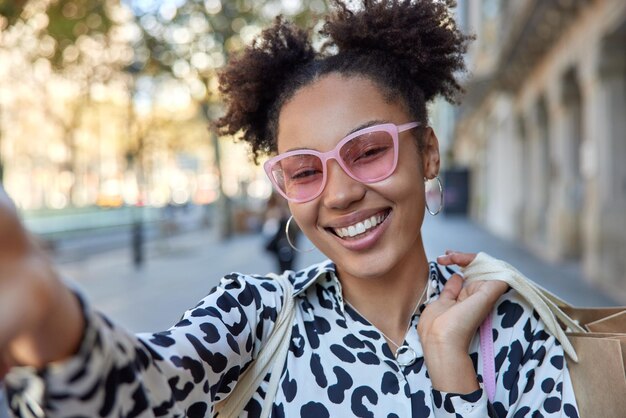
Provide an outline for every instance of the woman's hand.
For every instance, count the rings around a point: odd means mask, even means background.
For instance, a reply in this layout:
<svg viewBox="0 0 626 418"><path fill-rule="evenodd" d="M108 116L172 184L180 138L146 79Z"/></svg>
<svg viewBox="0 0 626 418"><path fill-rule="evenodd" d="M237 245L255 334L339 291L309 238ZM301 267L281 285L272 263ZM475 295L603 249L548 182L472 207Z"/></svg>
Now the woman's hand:
<svg viewBox="0 0 626 418"><path fill-rule="evenodd" d="M454 274L447 282L438 299L427 306L420 318L418 330L423 347L426 362L434 387L447 392L468 393L478 388L475 371L468 355L469 346L478 328L492 309L499 298L508 288L507 283L496 281L476 281L465 286L460 275ZM447 251L445 255L438 258L438 263L445 265L456 265L465 267L475 258L475 254Z"/></svg>
<svg viewBox="0 0 626 418"><path fill-rule="evenodd" d="M75 352L82 336L83 320L78 300L61 282L51 262L39 248L20 222L16 209L4 191L0 186L0 379L4 376L10 367L17 365L26 365L40 367L52 361L63 359Z"/></svg>

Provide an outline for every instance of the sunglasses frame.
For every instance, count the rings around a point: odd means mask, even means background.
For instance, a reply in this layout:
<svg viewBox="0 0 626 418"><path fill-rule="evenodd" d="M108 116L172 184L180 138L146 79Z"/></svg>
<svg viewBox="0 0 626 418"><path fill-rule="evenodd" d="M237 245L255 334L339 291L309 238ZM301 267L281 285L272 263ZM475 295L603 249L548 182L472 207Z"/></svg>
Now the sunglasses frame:
<svg viewBox="0 0 626 418"><path fill-rule="evenodd" d="M289 201L295 203L303 203L313 200L319 196L326 187L327 179L327 162L331 159L335 159L347 175L359 182L366 184L374 183L387 178L394 172L397 166L398 156L398 138L400 133L416 127L420 126L420 122L411 122L399 125L392 123L377 124L354 132L340 140L336 146L331 150L326 152L321 152L309 149L302 149L290 151L280 154L268 160L264 164L264 169L267 175L276 191ZM394 160L391 170L387 174L365 181L355 177L346 166L340 154L341 148L348 142L356 137L373 132L380 132L382 131L389 133L392 137L394 149ZM322 182L320 188L313 196L302 199L297 199L288 197L278 184L272 172L272 168L282 160L295 155L312 155L318 157L322 163L323 170L322 175Z"/></svg>

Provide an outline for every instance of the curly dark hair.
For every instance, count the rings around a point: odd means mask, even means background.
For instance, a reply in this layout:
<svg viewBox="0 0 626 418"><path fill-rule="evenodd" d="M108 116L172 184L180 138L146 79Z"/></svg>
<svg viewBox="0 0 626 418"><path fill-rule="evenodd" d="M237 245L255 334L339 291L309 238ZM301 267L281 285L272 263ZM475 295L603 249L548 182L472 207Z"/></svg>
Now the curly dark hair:
<svg viewBox="0 0 626 418"><path fill-rule="evenodd" d="M423 123L427 121L426 103L439 95L454 104L462 90L456 78L457 73L465 70L463 55L471 38L458 29L450 11L455 5L455 1L419 0L362 0L359 8L354 12L342 0L332 0L333 11L328 15L320 32L327 39L320 51L314 51L308 32L278 17L273 25L262 32L258 39L231 61L219 75L220 89L227 106L226 114L214 123L221 134L243 133L243 139L251 145L254 157L275 152L278 117L282 106L301 88L327 74L337 73L347 76L363 76L373 81L390 101L400 98L414 119Z"/></svg>

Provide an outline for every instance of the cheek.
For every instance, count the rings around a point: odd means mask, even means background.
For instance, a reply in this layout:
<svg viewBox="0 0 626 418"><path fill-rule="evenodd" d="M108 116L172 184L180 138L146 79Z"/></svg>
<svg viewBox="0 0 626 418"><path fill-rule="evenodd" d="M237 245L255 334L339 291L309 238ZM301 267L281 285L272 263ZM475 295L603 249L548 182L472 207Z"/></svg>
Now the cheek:
<svg viewBox="0 0 626 418"><path fill-rule="evenodd" d="M317 209L315 205L311 203L291 204L290 202L289 206L292 216L293 214L294 219L300 228L305 234L309 235L309 231L315 228L317 217Z"/></svg>
<svg viewBox="0 0 626 418"><path fill-rule="evenodd" d="M403 196L407 199L416 200L414 199L421 200L421 195L423 198L424 190L423 170L421 160L416 154L411 152L411 153L400 158L398 163L398 167L396 172L392 179L394 180L395 186L393 187L396 191L398 197Z"/></svg>
<svg viewBox="0 0 626 418"><path fill-rule="evenodd" d="M420 150L420 146L416 139L412 139L411 143L405 147L404 152L401 151L399 160L399 164L402 162L407 165L413 168L415 175L419 180L423 180L424 176L424 162L428 157L426 153L422 150Z"/></svg>

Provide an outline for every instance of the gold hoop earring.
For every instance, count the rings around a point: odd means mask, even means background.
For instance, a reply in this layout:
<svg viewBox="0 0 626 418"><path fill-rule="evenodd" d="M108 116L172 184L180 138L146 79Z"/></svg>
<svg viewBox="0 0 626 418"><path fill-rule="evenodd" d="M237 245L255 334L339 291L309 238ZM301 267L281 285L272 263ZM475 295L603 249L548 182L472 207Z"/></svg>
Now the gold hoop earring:
<svg viewBox="0 0 626 418"><path fill-rule="evenodd" d="M306 250L302 250L298 248L292 243L289 232L290 228L291 221L293 220L293 215L291 215L288 220L285 227L285 233L287 241L290 247L296 251L302 253L307 253L312 251L316 248L314 247Z"/></svg>
<svg viewBox="0 0 626 418"><path fill-rule="evenodd" d="M438 209L435 211L431 211L431 210L428 204L428 200L426 197L425 202L426 208L430 215L435 216L440 213L444 206L444 195L443 186L439 176L435 176L434 180L437 180L439 189L440 197L440 201ZM429 181L429 179L425 178L424 179L425 183Z"/></svg>

